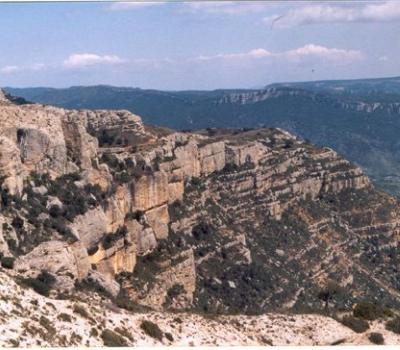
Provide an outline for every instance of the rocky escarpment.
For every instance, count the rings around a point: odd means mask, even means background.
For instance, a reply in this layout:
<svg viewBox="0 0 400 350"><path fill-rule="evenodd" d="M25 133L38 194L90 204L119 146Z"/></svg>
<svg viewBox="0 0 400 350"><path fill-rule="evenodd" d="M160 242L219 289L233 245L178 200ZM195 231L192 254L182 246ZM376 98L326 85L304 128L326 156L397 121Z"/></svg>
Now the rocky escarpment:
<svg viewBox="0 0 400 350"><path fill-rule="evenodd" d="M365 96L360 96L358 99L354 98L347 101L339 98L335 95L331 96L327 96L321 93L299 88L279 87L268 87L267 89L261 90L245 92L231 93L224 96L216 103L219 104L239 104L243 105L259 103L268 99L275 99L283 97L294 96L302 98L307 98L316 103L326 103L329 105L346 110L369 113L382 112L395 115L400 113L400 103L396 102L379 101L378 97L376 101L365 101Z"/></svg>
<svg viewBox="0 0 400 350"><path fill-rule="evenodd" d="M51 287L46 293L53 297L66 298L82 288L97 289L121 305L132 303L158 310L170 309L193 310L210 313L260 313L279 310L319 310L333 308L348 310L362 300L377 302L388 308L399 308L398 262L399 236L399 206L395 199L374 189L362 171L328 148L318 148L280 129L228 130L203 130L187 133L143 125L140 118L125 111L107 111L71 110L32 104L18 105L8 100L0 106L0 154L1 206L0 247L4 266L15 266L9 273L21 283Z"/></svg>

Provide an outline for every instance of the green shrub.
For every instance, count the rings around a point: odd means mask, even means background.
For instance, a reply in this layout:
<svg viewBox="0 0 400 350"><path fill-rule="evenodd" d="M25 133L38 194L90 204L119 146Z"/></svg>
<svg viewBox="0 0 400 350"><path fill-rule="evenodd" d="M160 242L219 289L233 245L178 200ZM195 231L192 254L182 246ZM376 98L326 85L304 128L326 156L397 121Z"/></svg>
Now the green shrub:
<svg viewBox="0 0 400 350"><path fill-rule="evenodd" d="M97 337L99 334L97 329L93 327L92 327L90 332L90 336L93 337Z"/></svg>
<svg viewBox="0 0 400 350"><path fill-rule="evenodd" d="M383 309L374 304L367 302L359 302L355 307L353 311L353 312L354 317L360 318L366 320L375 320L383 316Z"/></svg>
<svg viewBox="0 0 400 350"><path fill-rule="evenodd" d="M342 292L342 287L337 283L335 281L329 280L325 286L320 290L317 297L325 303L325 308L327 309L331 300L332 302L334 298L340 296Z"/></svg>
<svg viewBox="0 0 400 350"><path fill-rule="evenodd" d="M173 319L174 322L180 324L184 323L183 322L181 318L179 317L177 317Z"/></svg>
<svg viewBox="0 0 400 350"><path fill-rule="evenodd" d="M62 210L59 205L53 205L49 208L49 212L50 216L55 218L61 216L63 211Z"/></svg>
<svg viewBox="0 0 400 350"><path fill-rule="evenodd" d="M174 342L174 339L172 334L168 332L167 333L166 331L165 336L168 340L172 342L173 340Z"/></svg>
<svg viewBox="0 0 400 350"><path fill-rule="evenodd" d="M45 316L41 316L39 322L41 326L47 330L48 334L48 336L52 336L55 335L56 331L56 330L52 325L51 321L46 317Z"/></svg>
<svg viewBox="0 0 400 350"><path fill-rule="evenodd" d="M50 291L56 280L55 277L46 271L43 270L36 278L27 278L19 280L20 284L21 284L29 287L39 294L46 296L49 296Z"/></svg>
<svg viewBox="0 0 400 350"><path fill-rule="evenodd" d="M397 317L391 320L387 321L385 327L386 329L391 331L397 334L400 334L400 318L398 315Z"/></svg>
<svg viewBox="0 0 400 350"><path fill-rule="evenodd" d="M132 336L127 329L123 327L124 328L117 327L113 330L116 332L122 336L123 336L133 342L133 340L134 340Z"/></svg>
<svg viewBox="0 0 400 350"><path fill-rule="evenodd" d="M11 225L17 230L17 232L21 230L23 228L24 224L24 220L18 216L16 216L12 221Z"/></svg>
<svg viewBox="0 0 400 350"><path fill-rule="evenodd" d="M61 321L68 322L72 322L72 319L70 315L65 313L60 313L62 314L59 314L57 318Z"/></svg>
<svg viewBox="0 0 400 350"><path fill-rule="evenodd" d="M196 177L192 177L191 182L190 182L192 186L197 187L201 185L202 181L201 179Z"/></svg>
<svg viewBox="0 0 400 350"><path fill-rule="evenodd" d="M140 326L141 329L149 336L160 341L161 341L163 337L163 333L157 324L147 320L143 320Z"/></svg>
<svg viewBox="0 0 400 350"><path fill-rule="evenodd" d="M126 341L123 337L111 330L107 329L106 329L102 331L101 337L105 346L114 347L123 347L128 346L127 342Z"/></svg>
<svg viewBox="0 0 400 350"><path fill-rule="evenodd" d="M352 316L344 316L341 321L342 324L348 327L357 333L362 333L369 329L369 325L368 322L362 319L359 319Z"/></svg>
<svg viewBox="0 0 400 350"><path fill-rule="evenodd" d="M74 285L76 290L79 291L83 291L81 292L87 293L87 291L92 291L98 294L107 298L112 298L112 295L95 279L93 279L90 275L84 279L80 281L75 281Z"/></svg>
<svg viewBox="0 0 400 350"><path fill-rule="evenodd" d="M73 309L74 313L78 314L83 317L87 319L91 319L91 317L89 313L87 312L86 308L78 304L74 304Z"/></svg>
<svg viewBox="0 0 400 350"><path fill-rule="evenodd" d="M2 257L1 260L1 266L4 268L9 269L13 269L14 265L15 258L11 257Z"/></svg>
<svg viewBox="0 0 400 350"><path fill-rule="evenodd" d="M185 292L183 285L179 284L175 284L170 288L168 289L166 299L164 305L166 307L170 306L173 301L174 300L181 294Z"/></svg>
<svg viewBox="0 0 400 350"><path fill-rule="evenodd" d="M203 240L208 239L206 238L214 233L214 229L211 225L206 222L201 221L199 224L195 225L192 229L192 233L193 237L197 240Z"/></svg>
<svg viewBox="0 0 400 350"><path fill-rule="evenodd" d="M115 299L115 304L119 307L123 309L125 309L129 311L135 311L136 305L127 295L122 289L121 289L119 293Z"/></svg>
<svg viewBox="0 0 400 350"><path fill-rule="evenodd" d="M126 220L135 220L140 221L144 214L144 212L140 210L135 210L137 211L127 213L125 217Z"/></svg>
<svg viewBox="0 0 400 350"><path fill-rule="evenodd" d="M368 338L373 344L380 345L384 344L384 339L382 334L380 333L373 332L369 334Z"/></svg>
<svg viewBox="0 0 400 350"><path fill-rule="evenodd" d="M118 228L115 232L116 233L107 233L103 236L102 241L102 245L105 250L106 250L112 247L115 243L117 241L122 238L126 236L128 232L127 227L124 225Z"/></svg>
<svg viewBox="0 0 400 350"><path fill-rule="evenodd" d="M95 245L95 246L88 248L87 251L88 255L91 256L95 254L96 254L99 249L98 245Z"/></svg>

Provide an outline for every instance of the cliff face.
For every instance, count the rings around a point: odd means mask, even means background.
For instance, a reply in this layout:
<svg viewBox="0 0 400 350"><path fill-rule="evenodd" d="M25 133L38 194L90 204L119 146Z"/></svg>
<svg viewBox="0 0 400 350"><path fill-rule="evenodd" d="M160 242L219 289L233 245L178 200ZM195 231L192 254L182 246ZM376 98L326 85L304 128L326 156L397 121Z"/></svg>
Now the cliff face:
<svg viewBox="0 0 400 350"><path fill-rule="evenodd" d="M200 131L187 134L143 125L140 118L125 111L78 111L31 104L18 105L4 97L0 107L1 251L4 257L15 257L13 275L25 278L35 278L44 270L56 278L52 293L72 293L79 282L98 286L115 296L122 293L136 303L158 309L200 309L207 312L263 312L268 310L311 307L318 308L325 304L315 295L329 284L335 283L341 291L341 298L332 298L329 303L348 308L360 299L378 299L392 307L399 306L398 277L399 206L393 198L375 190L361 170L340 157L331 149L314 147L279 129Z"/></svg>

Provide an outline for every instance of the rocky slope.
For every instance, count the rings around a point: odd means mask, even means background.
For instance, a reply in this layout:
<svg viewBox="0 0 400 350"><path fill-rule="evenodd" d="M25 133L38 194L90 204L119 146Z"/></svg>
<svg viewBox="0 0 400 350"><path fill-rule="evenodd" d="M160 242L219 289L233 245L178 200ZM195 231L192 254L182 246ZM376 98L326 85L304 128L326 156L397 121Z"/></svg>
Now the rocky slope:
<svg viewBox="0 0 400 350"><path fill-rule="evenodd" d="M194 312L204 314L264 314L268 312L350 312L354 305L363 301L374 303L383 310L396 310L400 307L399 274L399 206L397 200L375 189L360 169L342 158L329 148L317 148L280 129L234 130L209 130L187 133L143 125L141 118L126 111L70 110L34 104L20 104L3 94L0 98L0 180L1 186L0 245L2 269L19 284L52 298L72 300L81 294L84 302L94 302L96 291L111 303L131 310L144 309ZM239 344L257 343L240 338ZM200 319L185 314L193 323ZM303 342L294 336L293 343ZM246 330L239 337L248 337Z"/></svg>
<svg viewBox="0 0 400 350"><path fill-rule="evenodd" d="M90 302L87 301L88 294L77 293L74 300L58 300L47 298L17 284L6 274L0 271L0 319L3 325L8 325L0 330L0 347L14 347L81 346L164 346L168 345L185 346L289 345L301 345L362 344L367 345L371 344L369 337L371 333L378 332L382 334L386 345L400 344L400 336L386 330L380 322L373 322L369 330L363 334L359 334L328 317L317 315L303 315L271 314L259 316L202 316L197 314L161 312L133 313L116 307L107 300L95 295L90 295ZM144 321L151 322L160 332L152 332L143 326Z"/></svg>

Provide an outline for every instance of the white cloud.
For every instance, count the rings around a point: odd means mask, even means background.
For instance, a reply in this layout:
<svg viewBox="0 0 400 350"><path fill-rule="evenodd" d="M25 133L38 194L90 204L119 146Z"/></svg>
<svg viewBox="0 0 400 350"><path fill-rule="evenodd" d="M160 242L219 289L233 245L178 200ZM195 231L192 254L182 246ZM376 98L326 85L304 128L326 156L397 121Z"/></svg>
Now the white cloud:
<svg viewBox="0 0 400 350"><path fill-rule="evenodd" d="M29 69L34 71L38 71L42 70L46 68L46 65L42 63L36 63L32 65L27 67Z"/></svg>
<svg viewBox="0 0 400 350"><path fill-rule="evenodd" d="M299 61L309 58L318 59L324 61L344 63L348 63L360 60L364 57L361 52L356 50L350 50L334 48L328 48L323 46L312 44L308 44L301 47L291 50L279 52L273 52L260 48L254 49L244 53L234 53L220 54L209 56L199 56L194 59L197 61L224 60L262 60L260 59L269 60L274 60Z"/></svg>
<svg viewBox="0 0 400 350"><path fill-rule="evenodd" d="M379 61L384 62L388 61L389 60L388 56L384 55L382 57L381 55L378 59Z"/></svg>
<svg viewBox="0 0 400 350"><path fill-rule="evenodd" d="M215 55L207 56L202 55L195 58L195 60L202 61L208 61L217 59L230 60L244 59L253 58L251 59L263 58L272 56L274 55L270 52L266 50L261 48L257 48L245 53L237 53L219 54Z"/></svg>
<svg viewBox="0 0 400 350"><path fill-rule="evenodd" d="M11 74L18 73L24 71L38 71L42 70L46 68L46 65L45 65L41 63L34 63L36 64L20 66L14 65L8 65L1 68L0 67L0 72L4 74Z"/></svg>
<svg viewBox="0 0 400 350"><path fill-rule="evenodd" d="M315 57L330 61L343 62L341 63L357 61L363 58L362 52L355 50L349 50L333 48L328 48L323 46L312 44L308 44L302 47L284 52L281 55L289 59L300 60L306 57Z"/></svg>
<svg viewBox="0 0 400 350"><path fill-rule="evenodd" d="M92 66L97 65L112 65L119 64L127 62L116 55L107 55L101 56L96 54L88 53L83 53L81 54L72 54L63 62L64 66L71 68L76 68Z"/></svg>
<svg viewBox="0 0 400 350"><path fill-rule="evenodd" d="M398 1L388 1L384 2L363 4L361 3L338 5L334 6L326 4L320 5L318 4L299 7L280 15L270 16L263 19L266 24L278 27L288 27L298 25L304 25L320 23L340 23L363 22L379 22L400 21L400 6Z"/></svg>
<svg viewBox="0 0 400 350"><path fill-rule="evenodd" d="M249 1L194 1L192 2L188 2L184 4L183 12L189 12L196 13L200 12L212 14L230 14L232 15L246 13L255 13L264 11L266 8L272 5L265 2Z"/></svg>
<svg viewBox="0 0 400 350"><path fill-rule="evenodd" d="M1 73L9 74L17 72L21 70L21 67L14 65L9 65L2 67L0 70Z"/></svg>
<svg viewBox="0 0 400 350"><path fill-rule="evenodd" d="M113 11L117 11L134 10L142 8L155 6L164 4L163 0L158 2L136 1L131 1L133 2L116 2L112 3L109 7L109 10Z"/></svg>

